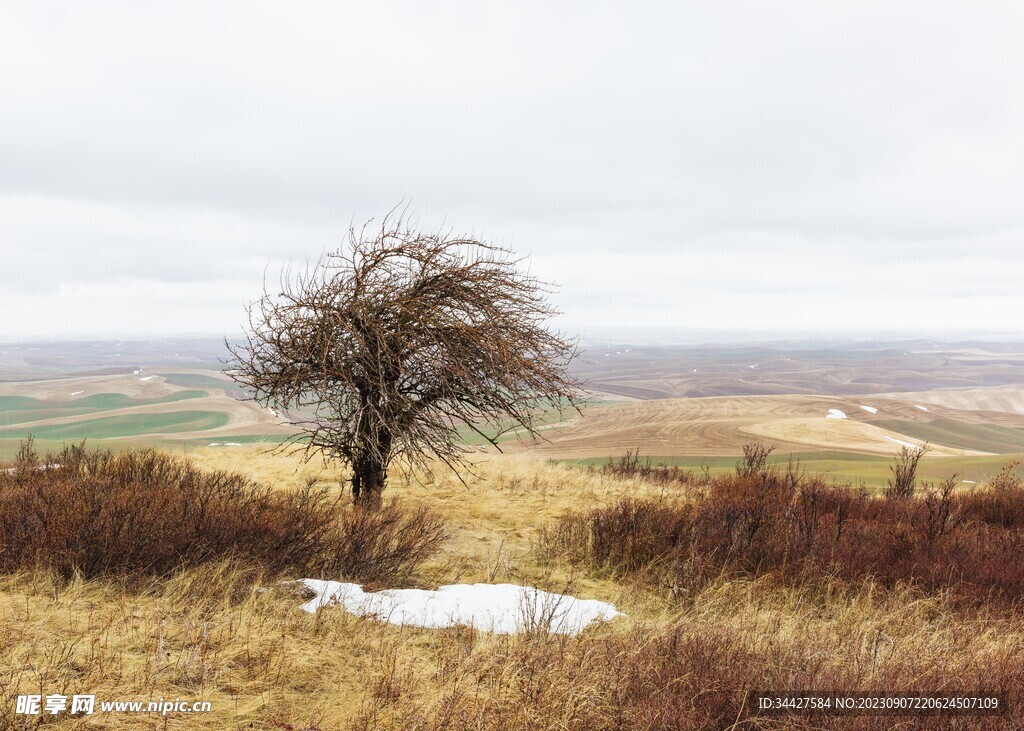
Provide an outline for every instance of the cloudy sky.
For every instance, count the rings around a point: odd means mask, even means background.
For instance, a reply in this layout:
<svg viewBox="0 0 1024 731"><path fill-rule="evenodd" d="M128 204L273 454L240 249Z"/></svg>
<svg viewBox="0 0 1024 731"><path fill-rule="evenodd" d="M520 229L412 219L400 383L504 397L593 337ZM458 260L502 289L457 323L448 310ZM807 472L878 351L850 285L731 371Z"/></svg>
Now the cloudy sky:
<svg viewBox="0 0 1024 731"><path fill-rule="evenodd" d="M0 14L0 337L232 333L240 328L244 303L259 293L265 268L312 258L341 243L349 223L380 215L402 200L412 203L424 225L473 232L530 255L534 272L561 283L562 327L586 329L640 324L688 329L841 332L1020 332L1024 298L1024 42L1024 5L1017 2L524 2L506 3L276 2L4 2Z"/></svg>

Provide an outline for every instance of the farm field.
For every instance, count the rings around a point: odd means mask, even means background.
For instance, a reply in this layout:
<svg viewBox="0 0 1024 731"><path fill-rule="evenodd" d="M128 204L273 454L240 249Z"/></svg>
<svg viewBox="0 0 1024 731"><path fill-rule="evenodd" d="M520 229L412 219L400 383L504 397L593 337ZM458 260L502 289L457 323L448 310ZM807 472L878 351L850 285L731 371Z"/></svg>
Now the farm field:
<svg viewBox="0 0 1024 731"><path fill-rule="evenodd" d="M46 346L7 346L0 349L0 458L10 458L26 436L32 435L39 450L57 450L64 442L99 442L114 450L153 446L181 452L210 443L232 445L256 441L279 442L294 433L275 416L245 399L241 390L212 361L217 349L214 344L176 340L164 344L165 353L149 343L53 344ZM120 362L115 366L107 365L112 359Z"/></svg>
<svg viewBox="0 0 1024 731"><path fill-rule="evenodd" d="M632 343L621 340L614 342L590 341L574 369L593 389L643 399L720 396L796 394L815 395L854 395L904 393L933 393L938 391L980 389L979 398L986 393L999 402L1001 386L1024 386L1024 344L1011 342L938 342L930 340L781 341L749 344L699 343L684 345L665 343ZM973 408L985 408L978 400Z"/></svg>
<svg viewBox="0 0 1024 731"><path fill-rule="evenodd" d="M780 343L746 346L716 344L683 346L589 342L574 367L591 392L582 414L549 412L542 417L544 439L525 443L515 431L500 438L502 451L549 460L600 463L637 449L653 461L714 470L731 470L744 444L758 439L774 447L778 461L793 455L809 469L870 485L885 484L892 455L903 445L931 445L921 475L934 480L956 471L964 481L986 480L1015 455L1024 454L1024 347L1011 343L940 343L916 341L892 343L855 342L834 344ZM213 444L217 450L255 442L278 443L295 435L282 419L244 399L245 395L222 371L223 342L176 340L0 345L0 458L12 456L29 433L42 451L85 439L116 450L153 446L185 454ZM467 428L462 431L466 442L484 450L484 440Z"/></svg>
<svg viewBox="0 0 1024 731"><path fill-rule="evenodd" d="M745 347L721 345L673 346L612 344L588 349L578 369L594 388L631 397L630 401L597 405L545 433L546 441L506 447L509 451L533 453L557 460L601 464L636 449L652 462L713 471L732 470L744 444L757 439L775 448L774 460L785 462L793 455L809 471L829 474L838 480L877 486L888 480L892 455L904 445L931 447L921 466L922 477L935 481L956 473L967 483L986 480L1024 452L1024 348L1020 344L939 343L921 341L901 343L855 343L813 347L799 343Z"/></svg>
<svg viewBox="0 0 1024 731"><path fill-rule="evenodd" d="M775 446L779 460L793 454L815 471L835 472L844 479L863 478L871 482L886 478L889 459L903 445L931 445L923 470L946 474L957 471L964 479L983 479L994 473L1014 455L1024 452L1024 419L1021 414L953 409L934 405L921 409L919 404L892 395L867 399L791 396L719 397L695 399L666 399L594 406L572 422L554 428L545 434L548 441L508 447L513 451L524 451L564 460L597 460L639 449L654 462L731 467L745 444L756 439ZM829 418L829 414L844 414L845 418Z"/></svg>

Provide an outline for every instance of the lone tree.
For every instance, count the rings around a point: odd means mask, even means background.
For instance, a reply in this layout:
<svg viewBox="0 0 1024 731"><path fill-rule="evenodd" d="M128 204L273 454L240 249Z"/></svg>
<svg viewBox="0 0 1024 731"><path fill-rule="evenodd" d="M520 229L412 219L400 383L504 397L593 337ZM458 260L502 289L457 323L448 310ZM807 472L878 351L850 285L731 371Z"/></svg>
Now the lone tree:
<svg viewBox="0 0 1024 731"><path fill-rule="evenodd" d="M498 436L511 430L537 438L543 409L579 410L582 391L566 368L577 353L575 343L546 326L557 311L547 301L554 288L530 275L510 250L477 239L419 232L404 216L391 213L376 227L371 220L360 230L350 229L347 244L296 275L285 269L276 295L268 291L248 306L248 330L243 344L228 344L232 379L249 389L258 404L281 411L306 437L306 457L318 453L351 466L353 499L359 504L378 505L391 464L422 465L434 456L455 469L464 466L469 449L462 437L468 429L497 447Z"/></svg>

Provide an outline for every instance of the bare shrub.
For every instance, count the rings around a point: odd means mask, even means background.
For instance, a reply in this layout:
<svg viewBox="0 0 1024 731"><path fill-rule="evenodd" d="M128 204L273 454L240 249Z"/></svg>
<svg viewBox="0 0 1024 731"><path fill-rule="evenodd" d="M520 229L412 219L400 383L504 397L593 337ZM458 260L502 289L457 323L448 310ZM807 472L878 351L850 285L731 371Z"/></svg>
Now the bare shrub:
<svg viewBox="0 0 1024 731"><path fill-rule="evenodd" d="M774 446L770 446L758 441L747 444L742 447L743 453L743 460L737 464L737 474L743 477L748 477L762 473L768 468L768 459L770 455L774 450Z"/></svg>
<svg viewBox="0 0 1024 731"><path fill-rule="evenodd" d="M904 445L897 454L890 468L892 476L887 483L886 496L892 498L904 498L913 496L916 488L916 476L918 464L920 460L928 450L928 444L921 447L911 447Z"/></svg>
<svg viewBox="0 0 1024 731"><path fill-rule="evenodd" d="M976 490L961 496L966 516L993 525L998 525L1005 528L1024 528L1024 483L1014 475L1015 469L1019 466L1019 462L1015 460L1007 464L1001 472L989 482L988 489Z"/></svg>
<svg viewBox="0 0 1024 731"><path fill-rule="evenodd" d="M689 530L692 523L688 504L665 501L637 500L627 498L609 507L601 508L585 513L573 513L565 517L553 532L547 534L546 541L558 551L577 561L583 561L619 572L633 572L651 568L674 558L682 545L690 541Z"/></svg>
<svg viewBox="0 0 1024 731"><path fill-rule="evenodd" d="M347 510L342 514L338 538L327 547L323 566L345 577L356 578L366 582L407 581L414 570L434 554L448 536L445 521L433 511L423 506L407 509L394 499L376 511Z"/></svg>
<svg viewBox="0 0 1024 731"><path fill-rule="evenodd" d="M756 576L770 574L797 584L808 576L837 576L852 582L871 576L887 586L910 582L928 591L953 590L961 601L1011 603L1024 599L1024 487L1006 471L986 487L960 494L955 475L937 485L925 484L921 496L896 499L870 497L863 489L825 483L821 477L803 475L791 465L786 471L767 465L765 449L754 448L735 474L713 478L707 490L695 491L685 499L626 499L607 507L568 514L542 535L544 550L566 556L570 561L672 587L674 593L695 591L717 575Z"/></svg>
<svg viewBox="0 0 1024 731"><path fill-rule="evenodd" d="M180 568L228 558L245 559L271 575L289 571L375 580L408 576L444 540L443 520L423 509L408 512L393 503L376 519L344 505L325 488L308 484L295 491L276 491L234 473L201 471L187 461L154 451L89 452L82 445L65 447L61 453L40 459L30 444L25 445L11 472L0 473L0 571L9 572L22 568L47 567L66 577L162 575Z"/></svg>
<svg viewBox="0 0 1024 731"><path fill-rule="evenodd" d="M685 485L702 483L702 479L697 477L694 473L676 466L652 464L650 457L641 459L640 449L627 450L625 454L601 467L598 473L609 476L626 479L637 478L651 483L664 485L671 484Z"/></svg>

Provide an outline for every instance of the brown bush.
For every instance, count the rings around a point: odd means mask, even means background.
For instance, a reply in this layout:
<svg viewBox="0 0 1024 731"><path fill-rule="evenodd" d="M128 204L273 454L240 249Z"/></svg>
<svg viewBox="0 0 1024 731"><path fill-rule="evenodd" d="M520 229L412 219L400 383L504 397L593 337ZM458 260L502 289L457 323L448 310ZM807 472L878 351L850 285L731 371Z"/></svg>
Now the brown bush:
<svg viewBox="0 0 1024 731"><path fill-rule="evenodd" d="M342 576L356 578L366 582L407 581L414 570L434 554L447 535L444 521L434 512L423 506L410 509L392 501L375 510L349 509L341 514L340 529L331 543L325 547L322 564Z"/></svg>
<svg viewBox="0 0 1024 731"><path fill-rule="evenodd" d="M618 478L637 478L657 484L697 484L701 482L703 477L676 466L658 465L652 464L650 458L641 458L639 449L626 451L624 455L604 465L598 470L590 466L591 471Z"/></svg>
<svg viewBox="0 0 1024 731"><path fill-rule="evenodd" d="M713 478L704 490L694 490L684 499L624 500L609 507L569 514L544 535L542 542L547 552L563 554L575 562L646 578L678 589L695 590L718 574L742 576L776 575L790 582L809 576L836 575L850 581L872 576L890 587L904 581L930 591L952 589L961 599L976 604L989 600L1010 604L1024 598L1024 486L1008 470L986 487L959 494L955 476L937 485L924 484L914 497L902 492L901 499L871 497L864 490L847 485L827 485L821 477L804 475L792 462L785 471L767 463L765 450L751 450L734 475Z"/></svg>
<svg viewBox="0 0 1024 731"><path fill-rule="evenodd" d="M683 545L688 539L692 518L688 513L690 506L683 504L670 505L662 502L627 498L606 509L584 513L571 513L562 520L554 534L545 533L541 543L576 562L588 562L619 574L659 572L676 560Z"/></svg>
<svg viewBox="0 0 1024 731"><path fill-rule="evenodd" d="M911 447L903 445L890 468L892 476L888 481L885 493L887 497L894 498L912 497L916 489L916 477L919 460L928 452L928 446L918 447Z"/></svg>
<svg viewBox="0 0 1024 731"><path fill-rule="evenodd" d="M406 577L446 538L443 520L424 509L408 511L392 503L373 516L343 505L325 489L309 484L295 492L275 491L237 474L201 471L183 459L153 451L88 451L82 446L68 446L60 453L40 459L27 441L12 468L0 474L0 572L43 566L67 577L162 575L177 569L226 558L244 559L267 573L300 572L306 575L343 577L370 581Z"/></svg>

